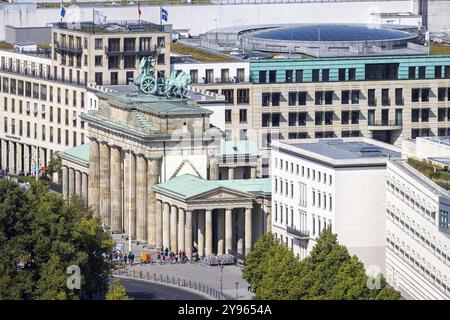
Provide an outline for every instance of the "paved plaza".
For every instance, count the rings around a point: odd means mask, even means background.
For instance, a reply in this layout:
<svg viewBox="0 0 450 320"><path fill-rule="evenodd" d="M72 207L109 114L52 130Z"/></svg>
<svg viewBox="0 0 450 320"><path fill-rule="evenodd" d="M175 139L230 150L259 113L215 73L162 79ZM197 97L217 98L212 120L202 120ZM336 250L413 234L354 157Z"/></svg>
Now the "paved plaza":
<svg viewBox="0 0 450 320"><path fill-rule="evenodd" d="M169 260L161 264L156 263L156 251L152 249L148 248L144 245L137 245L134 241L132 244L132 250L135 256L134 265L128 268L139 271L149 272L152 276L155 272L158 278L160 275L172 277L182 278L200 283L220 291L221 283L221 266L205 266L200 263L185 263L171 264ZM242 277L242 268L235 265L227 265L223 267L222 284L222 292L227 299L236 299L236 283L238 283L237 288L237 295L238 299L251 299L252 295L248 288L248 283ZM139 258L142 251L150 252L153 263L140 265ZM119 246L123 245L123 252L128 252L128 242L123 239L121 235L115 234L113 238Z"/></svg>

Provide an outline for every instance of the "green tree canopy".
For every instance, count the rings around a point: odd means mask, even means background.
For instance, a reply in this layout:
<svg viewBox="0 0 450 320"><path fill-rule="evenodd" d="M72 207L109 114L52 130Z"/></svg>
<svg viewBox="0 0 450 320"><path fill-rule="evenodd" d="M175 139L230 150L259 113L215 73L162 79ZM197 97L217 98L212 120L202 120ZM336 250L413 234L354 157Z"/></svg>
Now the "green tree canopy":
<svg viewBox="0 0 450 320"><path fill-rule="evenodd" d="M47 188L39 184L33 184L30 190L25 192L17 184L1 179L0 184L0 299L19 299L24 298L24 293L31 294L33 299L79 299L79 293L67 288L67 267L74 265L79 266L81 273L81 289L84 297L91 298L97 295L102 295L106 293L108 286L108 279L111 269L109 263L104 259L104 255L112 249L112 240L110 236L102 231L100 221L95 219L79 198L75 197L68 203L58 194L49 192Z"/></svg>
<svg viewBox="0 0 450 320"><path fill-rule="evenodd" d="M329 300L344 299L368 299L395 300L400 298L400 293L388 286L383 276L379 275L377 279L371 279L367 276L363 263L355 256L351 256L345 246L339 244L336 235L332 233L330 229L324 229L316 240L316 244L309 255L301 261L297 260L285 244L279 242L270 234L263 237L255 244L254 249L248 256L243 272L243 276L251 285L257 299L325 299ZM367 285L375 280L377 285L373 286Z"/></svg>
<svg viewBox="0 0 450 320"><path fill-rule="evenodd" d="M115 279L109 284L109 288L108 291L106 295L106 300L133 300L126 293L125 289L122 284L121 284L119 279Z"/></svg>

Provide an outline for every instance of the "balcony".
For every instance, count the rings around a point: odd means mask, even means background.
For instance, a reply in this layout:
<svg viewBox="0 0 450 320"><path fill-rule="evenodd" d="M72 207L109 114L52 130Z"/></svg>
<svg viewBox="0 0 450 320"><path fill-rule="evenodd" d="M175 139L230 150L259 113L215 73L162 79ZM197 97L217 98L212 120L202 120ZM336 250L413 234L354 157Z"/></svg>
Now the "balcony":
<svg viewBox="0 0 450 320"><path fill-rule="evenodd" d="M61 44L57 41L54 42L55 48L55 50L60 53L69 53L79 55L81 55L83 50L82 47L68 46L64 44Z"/></svg>
<svg viewBox="0 0 450 320"><path fill-rule="evenodd" d="M288 233L299 239L304 240L306 240L310 238L309 233L309 231L304 230L300 230L296 228L291 226L287 226L286 229L287 233Z"/></svg>
<svg viewBox="0 0 450 320"><path fill-rule="evenodd" d="M397 120L376 120L372 121L368 121L368 129L371 130L395 130L402 129L402 122Z"/></svg>
<svg viewBox="0 0 450 320"><path fill-rule="evenodd" d="M105 54L109 56L129 56L133 55L146 56L154 56L156 52L155 50L152 50L148 48L140 49L134 48L130 48L122 49L115 47L110 48L106 46L105 47Z"/></svg>

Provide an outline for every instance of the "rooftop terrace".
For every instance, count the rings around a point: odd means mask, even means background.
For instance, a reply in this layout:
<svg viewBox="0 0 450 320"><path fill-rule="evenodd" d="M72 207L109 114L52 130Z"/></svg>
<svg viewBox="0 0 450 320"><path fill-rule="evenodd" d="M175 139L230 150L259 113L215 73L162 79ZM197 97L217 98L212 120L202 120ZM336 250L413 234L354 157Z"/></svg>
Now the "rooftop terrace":
<svg viewBox="0 0 450 320"><path fill-rule="evenodd" d="M450 190L450 173L443 166L420 160L411 158L408 158L407 163L416 170L429 179L438 185L442 188L446 190Z"/></svg>

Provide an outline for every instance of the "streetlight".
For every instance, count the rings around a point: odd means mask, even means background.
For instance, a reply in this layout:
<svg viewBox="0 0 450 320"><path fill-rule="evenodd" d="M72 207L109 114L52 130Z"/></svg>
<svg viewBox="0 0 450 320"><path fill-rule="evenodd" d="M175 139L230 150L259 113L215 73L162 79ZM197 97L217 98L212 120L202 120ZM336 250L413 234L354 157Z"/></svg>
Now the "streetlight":
<svg viewBox="0 0 450 320"><path fill-rule="evenodd" d="M235 282L236 289L235 300L239 299L238 298L238 288L239 282Z"/></svg>
<svg viewBox="0 0 450 320"><path fill-rule="evenodd" d="M223 260L221 263L221 268L220 272L221 270L220 277L220 287L221 295L223 295Z"/></svg>
<svg viewBox="0 0 450 320"><path fill-rule="evenodd" d="M132 234L131 225L131 195L132 197L131 188L132 166L132 152L130 148L129 155L129 178L128 176L129 197L130 201L129 202L128 223L128 231L129 235L128 238L129 252L133 251L132 250L132 242L131 238Z"/></svg>

